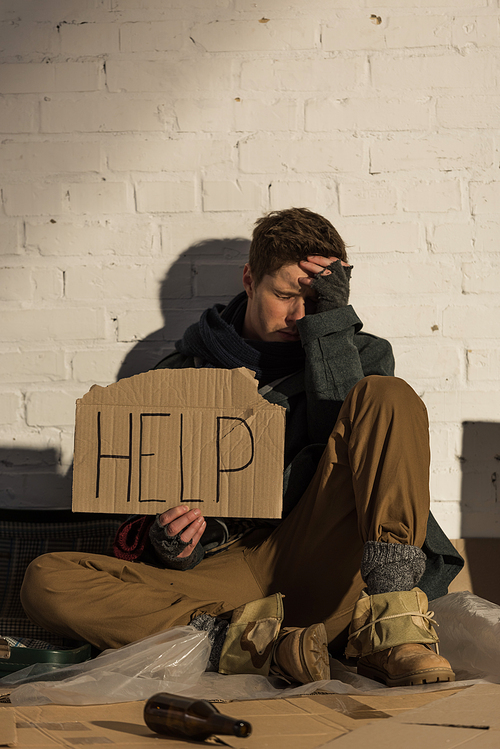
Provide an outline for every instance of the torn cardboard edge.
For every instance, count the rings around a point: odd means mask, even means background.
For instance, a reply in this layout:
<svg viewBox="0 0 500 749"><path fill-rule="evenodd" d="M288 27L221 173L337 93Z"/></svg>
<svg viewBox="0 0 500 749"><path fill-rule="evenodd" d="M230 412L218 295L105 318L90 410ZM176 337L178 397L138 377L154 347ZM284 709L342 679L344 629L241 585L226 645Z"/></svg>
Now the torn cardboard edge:
<svg viewBox="0 0 500 749"><path fill-rule="evenodd" d="M125 379L106 387L94 386L76 404L76 414L73 489L73 512L83 512L156 514L179 504L200 508L205 516L272 518L281 518L282 502L285 420L285 409L264 399L258 392L258 384L252 371L245 369L203 369L154 370Z"/></svg>

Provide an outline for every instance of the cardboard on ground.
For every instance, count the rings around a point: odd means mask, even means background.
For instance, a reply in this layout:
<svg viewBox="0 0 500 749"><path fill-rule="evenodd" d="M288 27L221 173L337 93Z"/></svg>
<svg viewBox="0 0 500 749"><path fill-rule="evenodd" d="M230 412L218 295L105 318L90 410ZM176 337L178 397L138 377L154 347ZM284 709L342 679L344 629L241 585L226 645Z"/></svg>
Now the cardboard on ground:
<svg viewBox="0 0 500 749"><path fill-rule="evenodd" d="M322 694L266 700L237 701L216 706L222 713L251 722L253 729L251 737L244 739L227 736L212 737L204 746L228 746L234 749L311 749L344 747L378 749L401 747L408 749L421 749L425 747L472 749L497 749L500 738L496 708L500 694L500 685L477 685L457 694L455 689L438 692L414 693L410 687L408 695L391 696L390 690L382 690L385 694ZM184 749L201 743L164 738L148 729L143 720L144 701L118 704L77 706L47 705L26 707L0 706L0 727L5 726L4 734L0 733L0 746L50 748L63 747L72 748L84 745L121 747L128 749L141 749L163 746L173 749ZM465 705L469 706L466 725L460 710Z"/></svg>
<svg viewBox="0 0 500 749"><path fill-rule="evenodd" d="M73 511L85 512L156 514L181 503L200 508L205 516L274 518L281 517L285 411L282 407L269 403L258 394L258 384L252 371L244 369L204 369L155 370L119 381L107 387L94 386L77 402L73 486Z"/></svg>

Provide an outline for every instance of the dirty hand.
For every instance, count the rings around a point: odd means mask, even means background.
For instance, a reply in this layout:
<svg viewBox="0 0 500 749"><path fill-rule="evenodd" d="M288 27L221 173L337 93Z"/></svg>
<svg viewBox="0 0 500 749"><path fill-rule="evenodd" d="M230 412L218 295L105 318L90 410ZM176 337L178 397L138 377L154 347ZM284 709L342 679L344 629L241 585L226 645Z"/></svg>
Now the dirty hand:
<svg viewBox="0 0 500 749"><path fill-rule="evenodd" d="M165 534L167 538L173 538L179 534L178 539L183 543L179 545L187 544L183 550L176 557L180 559L190 556L193 550L202 537L206 527L206 522L199 509L191 509L184 505L179 505L174 507L159 515L158 519L159 523L164 529Z"/></svg>
<svg viewBox="0 0 500 749"><path fill-rule="evenodd" d="M310 288L316 296L316 312L322 312L346 306L349 299L349 288L352 266L336 257L308 256L307 260L302 261L298 264L308 275L298 280L301 284Z"/></svg>

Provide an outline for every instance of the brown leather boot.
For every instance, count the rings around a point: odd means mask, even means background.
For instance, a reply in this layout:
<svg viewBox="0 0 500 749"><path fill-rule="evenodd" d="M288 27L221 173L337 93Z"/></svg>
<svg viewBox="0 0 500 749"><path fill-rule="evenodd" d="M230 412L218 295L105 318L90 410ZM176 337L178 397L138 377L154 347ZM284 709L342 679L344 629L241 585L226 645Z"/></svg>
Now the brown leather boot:
<svg viewBox="0 0 500 749"><path fill-rule="evenodd" d="M318 623L305 628L297 628L289 627L281 629L274 648L270 673L281 677L289 681L305 684L311 682L330 679L330 671L326 629L324 623Z"/></svg>
<svg viewBox="0 0 500 749"><path fill-rule="evenodd" d="M346 651L346 657L358 657L358 673L384 682L389 686L400 686L454 680L454 674L448 661L438 654L438 637L434 627L433 612L428 611L428 600L424 592L417 587L410 591L399 591L367 596L363 591L354 609Z"/></svg>
<svg viewBox="0 0 500 749"><path fill-rule="evenodd" d="M362 657L358 660L357 667L358 674L383 682L388 686L404 686L454 681L455 676L448 661L443 657L434 652L428 645L418 644L403 644Z"/></svg>

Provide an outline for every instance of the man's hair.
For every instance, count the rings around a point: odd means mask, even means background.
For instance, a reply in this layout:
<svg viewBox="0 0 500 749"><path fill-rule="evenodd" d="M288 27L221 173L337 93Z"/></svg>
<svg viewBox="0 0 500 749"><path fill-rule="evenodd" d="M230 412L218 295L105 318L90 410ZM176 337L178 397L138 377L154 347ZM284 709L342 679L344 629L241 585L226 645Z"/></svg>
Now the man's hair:
<svg viewBox="0 0 500 749"><path fill-rule="evenodd" d="M323 217L305 208L292 208L280 211L273 211L257 220L253 233L249 253L249 264L254 282L258 284L266 274L272 275L285 265L295 264L306 259L308 255L335 256L347 263L345 243L331 223Z"/></svg>

